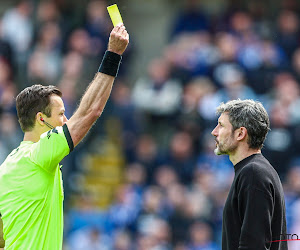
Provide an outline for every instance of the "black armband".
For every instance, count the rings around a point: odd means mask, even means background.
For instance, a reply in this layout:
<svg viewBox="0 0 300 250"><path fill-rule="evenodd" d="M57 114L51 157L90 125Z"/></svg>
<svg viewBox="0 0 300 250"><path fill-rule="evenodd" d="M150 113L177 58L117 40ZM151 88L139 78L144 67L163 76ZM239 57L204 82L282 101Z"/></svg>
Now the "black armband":
<svg viewBox="0 0 300 250"><path fill-rule="evenodd" d="M113 52L109 51L106 51L99 68L98 71L99 72L115 77L117 76L119 68L121 62L122 56Z"/></svg>

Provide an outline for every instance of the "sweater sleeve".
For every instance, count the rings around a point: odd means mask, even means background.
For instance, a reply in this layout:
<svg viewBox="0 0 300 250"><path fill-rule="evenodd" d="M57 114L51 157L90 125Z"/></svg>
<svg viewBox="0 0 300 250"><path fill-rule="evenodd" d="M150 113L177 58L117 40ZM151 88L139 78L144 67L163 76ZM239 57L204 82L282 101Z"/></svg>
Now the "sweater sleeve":
<svg viewBox="0 0 300 250"><path fill-rule="evenodd" d="M259 250L270 249L272 237L271 223L274 206L274 201L271 194L270 185L268 185L268 181L262 176L257 176L250 168L248 172L247 169L241 176L241 184L239 189L238 202L238 209L242 224L239 242L239 250Z"/></svg>

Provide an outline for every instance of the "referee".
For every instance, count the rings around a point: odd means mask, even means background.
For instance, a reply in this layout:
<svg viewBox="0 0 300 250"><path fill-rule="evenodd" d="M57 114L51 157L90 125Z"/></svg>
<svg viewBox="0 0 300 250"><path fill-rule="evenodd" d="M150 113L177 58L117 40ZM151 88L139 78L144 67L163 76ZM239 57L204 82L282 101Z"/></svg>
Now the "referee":
<svg viewBox="0 0 300 250"><path fill-rule="evenodd" d="M110 34L108 49L104 56L98 72L83 96L77 110L69 120L66 118L64 104L61 98L62 94L59 89L53 86L34 85L23 90L16 98L17 111L20 125L24 133L24 138L19 147L12 151L0 167L0 210L2 222L0 218L0 247L4 246L3 238L5 242L5 249L48 250L62 250L63 228L63 203L64 195L62 185L62 179L59 162L72 151L75 146L79 143L102 113L111 91L114 80L117 74L122 55L128 45L129 37L123 24L115 27Z"/></svg>
<svg viewBox="0 0 300 250"><path fill-rule="evenodd" d="M222 103L217 109L217 113L220 114L217 125L211 133L215 137L216 145L215 154L220 155L227 154L234 166L235 176L226 201L223 213L222 240L222 250L287 250L287 241L282 241L282 236L286 235L286 220L284 195L282 185L278 175L276 171L268 161L260 152L269 129L269 120L268 115L261 103L250 100L234 100L226 103Z"/></svg>

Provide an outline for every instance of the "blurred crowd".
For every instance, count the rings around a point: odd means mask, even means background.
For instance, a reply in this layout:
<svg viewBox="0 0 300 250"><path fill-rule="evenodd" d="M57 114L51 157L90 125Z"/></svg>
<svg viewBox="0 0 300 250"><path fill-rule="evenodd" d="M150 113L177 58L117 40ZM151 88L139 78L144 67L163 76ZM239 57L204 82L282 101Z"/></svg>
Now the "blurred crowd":
<svg viewBox="0 0 300 250"><path fill-rule="evenodd" d="M170 250L220 250L222 217L222 211L234 174L232 165L227 156L215 156L213 152L215 145L211 132L217 122L215 108L222 102L237 98L259 100L264 104L270 116L271 128L262 152L278 171L284 185L287 210L288 233L300 235L300 115L299 109L300 105L300 4L295 0L284 0L274 16L269 13L267 3L263 1L251 1L242 9L236 1L231 1L219 16L213 16L204 11L197 0L188 0L172 21L167 43L159 57L151 59L145 75L140 75L136 82L130 82L127 69L135 49L131 44L126 53L110 99L102 116L91 132L73 153L64 160L64 174L66 197L65 231L64 249L81 250ZM31 1L22 0L3 13L0 22L0 162L4 160L6 155L22 141L22 133L17 122L14 98L21 89L33 84L55 84L62 90L67 118L72 115L84 90L93 77L105 50L112 24L106 12L107 2L103 0L89 0L80 17L73 12L72 6L65 1L46 0L33 5ZM78 159L93 150L96 139L103 138L106 132L103 126L108 119L117 125L121 154L124 159L123 182L115 189L113 202L104 209L97 207L87 193L77 196L78 201L68 206L68 195L74 192L74 176L85 168ZM299 249L300 243L292 242L289 249Z"/></svg>

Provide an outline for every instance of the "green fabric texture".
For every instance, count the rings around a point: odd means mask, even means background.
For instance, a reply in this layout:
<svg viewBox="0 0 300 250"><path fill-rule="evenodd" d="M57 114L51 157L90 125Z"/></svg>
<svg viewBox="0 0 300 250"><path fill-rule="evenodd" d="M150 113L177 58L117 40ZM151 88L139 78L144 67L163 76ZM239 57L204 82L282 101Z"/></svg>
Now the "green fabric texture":
<svg viewBox="0 0 300 250"><path fill-rule="evenodd" d="M23 141L6 159L0 167L0 211L2 215L5 244L5 249L8 250L12 249L41 250L45 249L58 250L62 249L63 225L63 202L64 196L63 192L62 179L59 163L70 151L65 134L62 127L58 127L41 135L39 142L34 143L29 141Z"/></svg>

